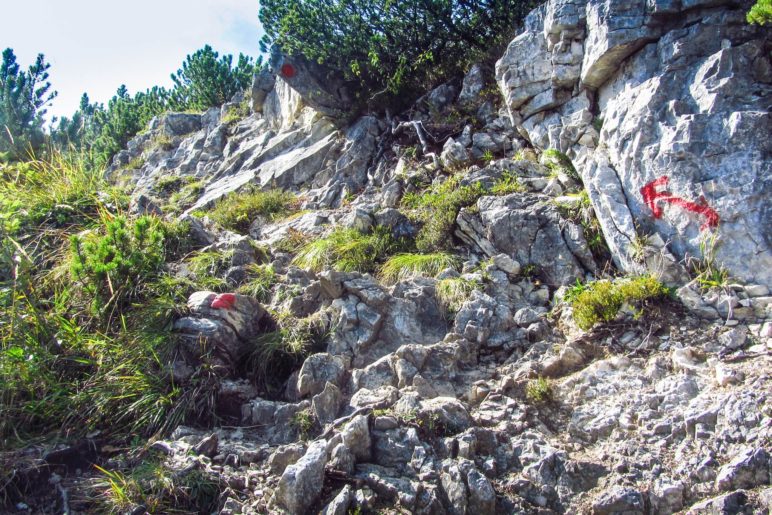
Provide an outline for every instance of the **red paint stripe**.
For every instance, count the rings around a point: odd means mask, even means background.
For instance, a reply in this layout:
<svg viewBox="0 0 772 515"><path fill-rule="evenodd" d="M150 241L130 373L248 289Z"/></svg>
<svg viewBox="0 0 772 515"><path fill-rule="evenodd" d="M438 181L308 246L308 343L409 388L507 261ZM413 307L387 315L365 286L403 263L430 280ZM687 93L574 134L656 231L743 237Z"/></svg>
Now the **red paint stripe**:
<svg viewBox="0 0 772 515"><path fill-rule="evenodd" d="M213 300L211 304L211 308L216 309L229 309L233 307L236 301L236 296L231 293L224 293L216 296Z"/></svg>
<svg viewBox="0 0 772 515"><path fill-rule="evenodd" d="M706 220L699 228L702 230L719 225L720 218L717 212L709 206L705 198L701 196L698 204L673 195L668 191L657 191L657 187L667 185L669 181L668 176L662 176L647 184L640 191L644 201L652 212L653 216L657 219L661 218L664 213L663 209L656 203L660 201L676 205L688 211L704 216Z"/></svg>

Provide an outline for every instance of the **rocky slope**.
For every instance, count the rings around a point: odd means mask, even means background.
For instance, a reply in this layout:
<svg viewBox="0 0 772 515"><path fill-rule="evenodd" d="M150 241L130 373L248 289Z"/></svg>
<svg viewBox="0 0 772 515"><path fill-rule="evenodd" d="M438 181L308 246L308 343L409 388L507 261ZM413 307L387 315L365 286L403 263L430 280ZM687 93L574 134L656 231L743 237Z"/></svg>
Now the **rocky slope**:
<svg viewBox="0 0 772 515"><path fill-rule="evenodd" d="M743 10L725 2L551 1L534 10L493 71L475 65L460 84L446 84L429 93L401 118L347 117L345 96L315 68L297 61L292 77L261 75L248 95L202 115L170 114L158 119L115 158L109 176L133 187L133 208L189 219L200 246L229 256L222 276L235 291L251 263L270 262L278 278L265 305L248 296L199 292L188 298L188 314L174 324L182 343L173 376L183 386L196 367L211 366L219 380L217 413L234 424L211 429L183 427L149 446L175 471L201 470L223 482L219 513L650 513L767 513L772 505L770 442L772 419L770 364L772 344L770 221L769 106L772 89L769 31L745 25ZM366 273L298 269L283 242L299 233L308 242L342 226L366 232L380 225L396 235L415 236L417 223L406 216L402 196L444 181L450 171L462 171L459 185L483 184L487 192L456 216L453 247L464 264L431 277L415 277L389 283ZM586 332L575 327L565 287L610 272L609 257L622 273L653 272L678 290L677 299L665 299L644 314L623 311L616 320ZM329 329L325 344L289 374L282 392L273 394L245 380L240 355L265 328L271 313L289 313L299 324L318 323ZM302 198L302 212L283 220L252 219L248 234L235 234L191 215L247 186L290 189ZM707 291L692 281L692 257L722 263L736 281ZM440 280L460 277L478 285L450 316L438 290ZM577 212L596 217L609 248L607 252ZM518 192L490 195L493 185L516 176ZM490 93L495 77L504 105ZM591 207L581 205L581 189L586 189Z"/></svg>

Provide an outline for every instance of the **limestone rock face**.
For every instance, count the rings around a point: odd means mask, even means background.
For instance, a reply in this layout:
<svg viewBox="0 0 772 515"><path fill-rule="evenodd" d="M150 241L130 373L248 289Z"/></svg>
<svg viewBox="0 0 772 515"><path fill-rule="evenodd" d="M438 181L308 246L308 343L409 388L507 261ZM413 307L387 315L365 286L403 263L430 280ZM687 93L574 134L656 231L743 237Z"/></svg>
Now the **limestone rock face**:
<svg viewBox="0 0 772 515"><path fill-rule="evenodd" d="M177 177L182 184L196 183L194 194L182 208L188 212L208 206L230 193L246 187L297 189L312 188L309 201L327 206L338 204L347 193L361 189L367 181L367 173L385 125L372 116L366 116L352 121L347 109L352 108L342 86L334 91L335 81L327 80L321 70L308 63L292 61L294 74L276 75L266 72L255 77L249 99L240 94L222 108L212 108L202 115L171 113L158 117L150 123L149 130L130 141L127 148L116 155L106 173L110 177L120 176L134 186L133 197L158 206L162 197L168 197L175 191L164 191L157 186L159 181ZM243 101L251 101L252 114L234 120L232 112Z"/></svg>
<svg viewBox="0 0 772 515"><path fill-rule="evenodd" d="M496 67L496 76L514 126L538 149L556 148L570 156L581 175L617 265L629 272L641 272L644 266L634 260L632 245L637 235L657 234L677 259L702 255L706 247L739 279L769 285L772 281L772 220L768 200L772 188L769 102L772 95L769 30L747 25L743 10L720 9L725 2L683 2L632 0L551 0L528 15L524 31L512 41Z"/></svg>
<svg viewBox="0 0 772 515"><path fill-rule="evenodd" d="M570 222L560 223L560 216L556 208L546 199L540 199L536 196L517 193L503 197L483 197L478 202L476 210L462 210L458 217L459 237L477 247L484 253L492 257L502 252L520 263L539 263L550 285L558 286L571 283L583 274L582 261L592 262L592 257L586 254L586 245L580 229Z"/></svg>

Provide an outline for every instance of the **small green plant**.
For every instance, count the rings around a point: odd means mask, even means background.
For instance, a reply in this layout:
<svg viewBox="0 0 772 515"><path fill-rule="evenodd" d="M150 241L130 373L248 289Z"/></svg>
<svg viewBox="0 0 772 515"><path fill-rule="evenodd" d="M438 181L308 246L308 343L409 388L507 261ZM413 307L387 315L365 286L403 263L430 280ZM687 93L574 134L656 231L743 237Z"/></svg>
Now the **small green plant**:
<svg viewBox="0 0 772 515"><path fill-rule="evenodd" d="M525 191L525 189L514 172L508 171L503 173L501 178L495 182L490 191L494 195L499 196L508 195L512 193L519 193Z"/></svg>
<svg viewBox="0 0 772 515"><path fill-rule="evenodd" d="M526 399L530 402L536 404L541 404L553 400L553 387L551 382L549 379L539 376L538 378L528 382L526 386Z"/></svg>
<svg viewBox="0 0 772 515"><path fill-rule="evenodd" d="M708 290L714 288L723 288L727 286L729 282L729 273L721 264L716 263L716 252L718 244L718 233L704 232L701 238L700 248L702 259L691 259L687 261L687 266L695 276L697 282L703 290Z"/></svg>
<svg viewBox="0 0 772 515"><path fill-rule="evenodd" d="M168 194L181 188L185 184L194 180L193 178L189 177L175 176L171 175L161 177L155 184L153 187L158 193L164 194Z"/></svg>
<svg viewBox="0 0 772 515"><path fill-rule="evenodd" d="M603 126L604 120L602 117L598 116L598 117L593 118L592 124L596 131L600 132L601 131Z"/></svg>
<svg viewBox="0 0 772 515"><path fill-rule="evenodd" d="M481 160L485 166L494 160L494 156L492 151L490 150L486 150L483 154L481 158Z"/></svg>
<svg viewBox="0 0 772 515"><path fill-rule="evenodd" d="M165 151L169 151L175 149L175 144L174 139L170 136L163 132L159 132L151 141L151 147L156 149L160 149Z"/></svg>
<svg viewBox="0 0 772 515"><path fill-rule="evenodd" d="M252 191L245 191L229 195L218 201L210 212L210 217L224 227L245 234L256 217L263 216L272 219L276 219L297 209L297 199L293 194L280 190L272 190L266 191L254 190Z"/></svg>
<svg viewBox="0 0 772 515"><path fill-rule="evenodd" d="M643 263L646 255L646 249L649 243L648 239L648 235L642 235L636 234L631 243L629 249L631 258L638 263Z"/></svg>
<svg viewBox="0 0 772 515"><path fill-rule="evenodd" d="M370 272L374 271L378 260L392 253L399 245L392 237L389 229L384 227L377 227L369 234L362 233L355 229L337 228L325 237L313 241L305 245L298 253L293 261L296 266L318 272L327 268L332 268L342 271L351 271Z"/></svg>
<svg viewBox="0 0 772 515"><path fill-rule="evenodd" d="M329 335L329 322L321 311L306 318L297 318L285 313L274 315L276 328L255 338L244 359L245 370L260 388L271 393L277 393L283 386L285 381L303 362L307 356L324 348L325 343Z"/></svg>
<svg viewBox="0 0 772 515"><path fill-rule="evenodd" d="M414 277L421 276L435 276L439 273L448 268L456 268L459 264L459 260L456 256L443 252L426 254L414 254L410 253L400 254L390 258L383 265L380 270L380 278L387 283L394 283Z"/></svg>
<svg viewBox="0 0 772 515"><path fill-rule="evenodd" d="M298 411L294 414L289 424L297 430L302 440L307 440L315 424L315 419L310 409L307 409Z"/></svg>
<svg viewBox="0 0 772 515"><path fill-rule="evenodd" d="M416 245L419 251L428 252L448 249L452 243L451 233L460 209L474 204L485 192L484 188L479 182L473 185L459 186L459 179L456 175L448 179L442 184L433 186L421 195L407 196L402 200L404 206L415 210L414 215L423 225L416 240Z"/></svg>
<svg viewBox="0 0 772 515"><path fill-rule="evenodd" d="M145 158L140 155L130 160L126 166L126 169L131 170L138 170L142 168L146 162Z"/></svg>
<svg viewBox="0 0 772 515"><path fill-rule="evenodd" d="M164 262L164 233L159 221L146 215L130 222L123 215L111 218L103 217L104 233L92 232L83 236L75 235L71 236L71 267L72 275L93 298L92 308L96 312L103 311L113 306L120 306L135 295L138 287L145 282L147 278L157 273Z"/></svg>
<svg viewBox="0 0 772 515"><path fill-rule="evenodd" d="M245 295L251 296L262 302L266 302L269 298L273 286L276 282L276 272L271 264L262 265L254 264L248 266L249 278L246 283L239 287L238 292Z"/></svg>
<svg viewBox="0 0 772 515"><path fill-rule="evenodd" d="M583 290L574 296L571 302L574 320L581 329L588 330L598 323L612 321L625 304L641 309L647 301L668 295L668 289L652 276L645 275L640 277L619 279L614 281L606 280L600 280L584 285Z"/></svg>
<svg viewBox="0 0 772 515"><path fill-rule="evenodd" d="M178 213L192 206L198 197L204 190L204 185L202 181L193 181L183 185L179 190L173 192L169 197L168 203L165 207L169 212Z"/></svg>
<svg viewBox="0 0 772 515"><path fill-rule="evenodd" d="M101 494L94 496L95 504L94 509L102 513L124 513L141 504L148 513L190 512L209 511L215 509L221 489L220 484L201 469L195 469L181 474L167 468L160 459L154 456L146 456L139 465L126 472L119 470L108 470L99 466L95 466L101 475L86 481L84 485L86 490L95 490Z"/></svg>
<svg viewBox="0 0 772 515"><path fill-rule="evenodd" d="M577 277L575 284L568 287L563 297L563 300L571 305L575 300L581 294L587 289L587 285L582 283Z"/></svg>
<svg viewBox="0 0 772 515"><path fill-rule="evenodd" d="M233 250L220 252L212 250L199 252L189 258L186 262L189 269L195 278L197 284L204 288L216 291L223 291L226 287L226 282L223 276L232 265Z"/></svg>
<svg viewBox="0 0 772 515"><path fill-rule="evenodd" d="M542 155L542 159L545 165L552 170L557 170L561 171L574 180L581 183L581 178L575 168L570 159L563 153L556 149L546 149Z"/></svg>
<svg viewBox="0 0 772 515"><path fill-rule="evenodd" d="M749 24L756 24L764 26L772 21L772 0L757 0L750 10L747 14L746 17Z"/></svg>
<svg viewBox="0 0 772 515"><path fill-rule="evenodd" d="M522 266L520 272L520 276L527 278L532 278L536 276L539 272L539 266L532 263L529 263Z"/></svg>
<svg viewBox="0 0 772 515"><path fill-rule="evenodd" d="M610 252L604 236L599 222L597 218L588 194L586 190L565 195L574 200L569 202L555 202L556 206L563 217L581 226L589 248L596 259L602 262L607 262L610 258Z"/></svg>
<svg viewBox="0 0 772 515"><path fill-rule="evenodd" d="M230 126L242 120L251 114L250 98L246 98L236 105L230 105L222 117L222 123Z"/></svg>
<svg viewBox="0 0 772 515"><path fill-rule="evenodd" d="M419 152L419 150L417 146L410 146L405 148L403 152L402 157L408 160L415 160Z"/></svg>
<svg viewBox="0 0 772 515"><path fill-rule="evenodd" d="M301 231L300 231L291 227L287 231L285 237L277 241L273 246L274 250L278 252L283 252L291 254L297 253L301 249L309 243L309 236Z"/></svg>
<svg viewBox="0 0 772 515"><path fill-rule="evenodd" d="M451 315L455 314L461 307L471 296L473 291L482 289L482 284L477 281L466 279L460 277L454 278L443 279L437 282L436 289L436 294L441 306Z"/></svg>

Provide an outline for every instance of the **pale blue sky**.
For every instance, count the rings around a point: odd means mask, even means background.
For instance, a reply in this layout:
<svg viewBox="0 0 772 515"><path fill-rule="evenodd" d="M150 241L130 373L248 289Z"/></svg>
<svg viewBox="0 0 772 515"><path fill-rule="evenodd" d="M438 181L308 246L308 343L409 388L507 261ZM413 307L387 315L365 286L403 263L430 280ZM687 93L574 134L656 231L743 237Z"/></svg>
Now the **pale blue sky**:
<svg viewBox="0 0 772 515"><path fill-rule="evenodd" d="M209 43L220 54L231 53L236 58L239 52L256 57L259 53L258 43L262 33L259 27L258 0L0 0L0 50L9 47L13 48L21 65L25 68L31 64L38 53L43 53L51 64L50 81L59 94L49 111L49 115L69 116L76 110L82 93L87 91L92 101L106 102L121 84L126 84L131 93L156 85L171 86L169 75L179 67L186 55Z"/></svg>

